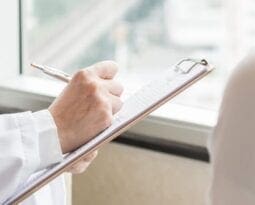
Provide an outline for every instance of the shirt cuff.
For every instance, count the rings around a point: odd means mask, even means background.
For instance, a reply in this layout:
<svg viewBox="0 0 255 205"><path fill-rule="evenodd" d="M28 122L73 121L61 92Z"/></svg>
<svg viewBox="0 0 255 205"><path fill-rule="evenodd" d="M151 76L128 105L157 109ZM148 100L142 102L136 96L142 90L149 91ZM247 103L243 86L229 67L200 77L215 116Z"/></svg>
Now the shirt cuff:
<svg viewBox="0 0 255 205"><path fill-rule="evenodd" d="M33 113L36 129L38 133L39 137L38 139L40 160L39 170L47 167L51 165L62 161L63 160L63 156L58 136L57 129L56 125L52 116L48 110L44 110Z"/></svg>

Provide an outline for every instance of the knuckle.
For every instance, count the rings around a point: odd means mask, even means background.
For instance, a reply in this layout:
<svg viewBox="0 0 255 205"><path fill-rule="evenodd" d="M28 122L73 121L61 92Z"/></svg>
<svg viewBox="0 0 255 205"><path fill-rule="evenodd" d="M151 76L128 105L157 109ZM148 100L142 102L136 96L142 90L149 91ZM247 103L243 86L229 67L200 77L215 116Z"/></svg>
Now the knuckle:
<svg viewBox="0 0 255 205"><path fill-rule="evenodd" d="M85 91L90 95L93 95L96 99L99 98L98 91L99 86L98 85L96 81L94 80L90 80L89 83L88 81L84 87Z"/></svg>
<svg viewBox="0 0 255 205"><path fill-rule="evenodd" d="M78 70L80 71L76 72L73 78L74 79L79 82L80 81L85 80L83 79L87 77L86 74L86 70Z"/></svg>
<svg viewBox="0 0 255 205"><path fill-rule="evenodd" d="M87 70L88 69L84 69L79 71L73 76L75 77L73 77L76 82L84 84L90 81L92 77L92 75L91 71Z"/></svg>
<svg viewBox="0 0 255 205"><path fill-rule="evenodd" d="M80 71L74 76L74 80L76 84L82 92L81 91L81 95L83 92L83 94L88 96L92 96L96 95L97 91L98 91L99 85L97 81L94 77L87 73L91 72L89 71Z"/></svg>

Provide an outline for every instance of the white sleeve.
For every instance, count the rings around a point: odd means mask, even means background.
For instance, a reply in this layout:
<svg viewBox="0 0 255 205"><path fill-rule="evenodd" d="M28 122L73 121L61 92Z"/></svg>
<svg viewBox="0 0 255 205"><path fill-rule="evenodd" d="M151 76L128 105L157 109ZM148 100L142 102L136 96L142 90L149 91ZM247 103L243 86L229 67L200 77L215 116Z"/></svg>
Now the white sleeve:
<svg viewBox="0 0 255 205"><path fill-rule="evenodd" d="M4 200L13 193L18 186L27 179L33 173L38 170L49 166L62 160L62 153L58 139L56 126L48 110L44 110L34 113L28 112L13 114L0 115L0 188L0 201Z"/></svg>
<svg viewBox="0 0 255 205"><path fill-rule="evenodd" d="M60 161L63 159L62 153L57 132L57 128L54 121L53 117L51 115L48 110L45 110L33 113L35 124L36 129L38 134L39 134L38 142L39 148L40 164L38 168L39 170L44 168L50 165Z"/></svg>

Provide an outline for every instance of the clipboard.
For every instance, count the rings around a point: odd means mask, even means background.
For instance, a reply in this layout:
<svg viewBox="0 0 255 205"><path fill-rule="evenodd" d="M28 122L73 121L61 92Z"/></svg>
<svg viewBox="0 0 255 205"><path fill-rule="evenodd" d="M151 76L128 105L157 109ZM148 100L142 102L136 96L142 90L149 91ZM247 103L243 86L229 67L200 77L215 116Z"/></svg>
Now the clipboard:
<svg viewBox="0 0 255 205"><path fill-rule="evenodd" d="M205 76L213 70L213 67L205 60L187 59L183 59L171 68L160 74L158 78L154 80L147 85L143 87L125 101L122 108L115 116L111 126L100 133L88 142L73 152L65 156L63 161L50 167L36 175L31 177L30 179L20 186L12 196L2 203L3 205L18 204L45 185L70 168L82 158L85 156L98 149L105 144L109 142L140 121L150 114L152 112L164 104L190 86Z"/></svg>

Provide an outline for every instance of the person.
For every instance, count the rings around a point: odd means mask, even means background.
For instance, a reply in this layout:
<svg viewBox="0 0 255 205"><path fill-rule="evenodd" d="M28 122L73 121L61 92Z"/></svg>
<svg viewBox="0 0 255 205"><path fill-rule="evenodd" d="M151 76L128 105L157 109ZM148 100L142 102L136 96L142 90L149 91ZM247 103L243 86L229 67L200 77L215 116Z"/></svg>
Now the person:
<svg viewBox="0 0 255 205"><path fill-rule="evenodd" d="M0 196L0 202L4 201L14 193L17 188L33 174L63 160L63 154L70 152L74 150L88 141L111 124L114 114L119 111L122 105L120 97L123 91L123 86L114 79L118 69L116 63L109 61L104 61L79 71L74 75L72 79L48 109L32 113L30 111L21 113L0 115ZM42 204L53 205L61 205L65 204L63 177L58 177L49 184L41 189L35 194L23 202L24 205L38 205ZM84 171L95 157L97 152L96 151L71 168L70 172L75 173L80 173Z"/></svg>
<svg viewBox="0 0 255 205"><path fill-rule="evenodd" d="M254 135L255 111L254 112L255 98L254 86L255 84L255 54L250 54L239 64L231 76L225 90L218 121L214 134L210 139L209 148L212 160L212 180L210 192L209 203L211 205L255 205L255 182L254 178L255 168L255 153L254 149L255 141Z"/></svg>

